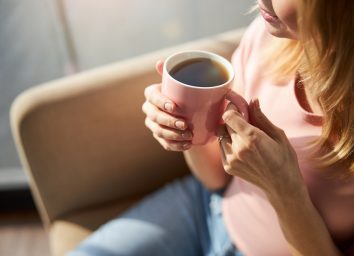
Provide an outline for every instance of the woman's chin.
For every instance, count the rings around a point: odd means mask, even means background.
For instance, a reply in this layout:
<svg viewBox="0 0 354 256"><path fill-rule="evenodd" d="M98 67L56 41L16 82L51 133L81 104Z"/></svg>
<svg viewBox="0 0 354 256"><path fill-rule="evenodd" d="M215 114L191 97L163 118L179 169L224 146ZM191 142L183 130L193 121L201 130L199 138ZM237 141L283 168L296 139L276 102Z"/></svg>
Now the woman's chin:
<svg viewBox="0 0 354 256"><path fill-rule="evenodd" d="M266 28L268 32L272 35L276 37L282 38L295 39L295 40L298 39L297 35L288 30L283 24L279 23L270 23L266 21L265 22Z"/></svg>

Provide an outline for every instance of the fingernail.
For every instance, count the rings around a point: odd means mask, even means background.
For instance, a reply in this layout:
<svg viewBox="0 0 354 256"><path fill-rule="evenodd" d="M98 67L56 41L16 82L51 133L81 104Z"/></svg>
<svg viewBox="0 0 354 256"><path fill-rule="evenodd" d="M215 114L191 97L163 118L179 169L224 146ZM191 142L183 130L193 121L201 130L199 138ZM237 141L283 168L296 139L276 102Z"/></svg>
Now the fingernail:
<svg viewBox="0 0 354 256"><path fill-rule="evenodd" d="M169 102L168 102L164 104L164 109L171 112L172 110L173 112L173 104Z"/></svg>
<svg viewBox="0 0 354 256"><path fill-rule="evenodd" d="M237 107L233 104L230 104L230 109L235 110L238 112L238 111Z"/></svg>
<svg viewBox="0 0 354 256"><path fill-rule="evenodd" d="M183 130L185 129L185 123L182 121L176 121L175 124L176 127Z"/></svg>
<svg viewBox="0 0 354 256"><path fill-rule="evenodd" d="M260 100L256 99L254 101L254 105L258 111L259 109L260 111L260 106L259 101Z"/></svg>
<svg viewBox="0 0 354 256"><path fill-rule="evenodd" d="M183 138L187 139L191 139L192 137L192 136L191 132L183 132L182 135Z"/></svg>

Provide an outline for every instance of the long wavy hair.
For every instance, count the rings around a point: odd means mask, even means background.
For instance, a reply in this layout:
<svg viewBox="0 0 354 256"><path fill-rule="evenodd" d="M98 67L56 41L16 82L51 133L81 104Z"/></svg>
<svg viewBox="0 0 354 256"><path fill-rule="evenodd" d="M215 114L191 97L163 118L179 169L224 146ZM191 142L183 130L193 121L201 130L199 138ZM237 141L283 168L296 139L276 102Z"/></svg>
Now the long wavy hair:
<svg viewBox="0 0 354 256"><path fill-rule="evenodd" d="M299 40L281 39L275 39L274 44L267 49L265 62L277 60L272 67L270 73L274 79L279 80L288 78L298 73L306 86L308 86L311 93L317 100L323 112L322 134L311 146L315 147L322 153L316 158L321 166L328 166L338 163L344 164L348 169L347 175L354 175L354 46L354 0L329 1L317 0L301 0L298 9Z"/></svg>

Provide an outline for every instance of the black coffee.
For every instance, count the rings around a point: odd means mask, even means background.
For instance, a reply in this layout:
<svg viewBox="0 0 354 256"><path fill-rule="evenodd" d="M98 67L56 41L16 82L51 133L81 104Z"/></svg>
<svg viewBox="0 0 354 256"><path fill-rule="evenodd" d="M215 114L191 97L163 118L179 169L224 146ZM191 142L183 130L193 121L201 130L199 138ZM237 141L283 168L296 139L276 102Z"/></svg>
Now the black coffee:
<svg viewBox="0 0 354 256"><path fill-rule="evenodd" d="M194 86L201 87L211 87L223 84L229 80L229 76L227 71L219 62L206 58L194 58L182 62L173 67L169 73L175 79L183 83Z"/></svg>

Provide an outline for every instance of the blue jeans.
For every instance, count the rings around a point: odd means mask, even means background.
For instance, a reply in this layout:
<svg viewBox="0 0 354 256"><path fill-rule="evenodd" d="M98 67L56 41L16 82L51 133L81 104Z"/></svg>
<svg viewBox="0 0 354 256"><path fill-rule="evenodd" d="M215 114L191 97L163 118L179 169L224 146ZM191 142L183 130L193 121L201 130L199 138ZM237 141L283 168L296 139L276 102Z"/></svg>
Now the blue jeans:
<svg viewBox="0 0 354 256"><path fill-rule="evenodd" d="M111 256L115 255L124 256L194 256L202 255L209 256L238 256L243 255L234 246L230 240L224 225L221 208L222 192L211 192L204 188L196 178L189 176L172 183L151 194L125 213L107 223L101 227L79 245L75 250L67 255L72 256L86 256L90 255L105 256Z"/></svg>

